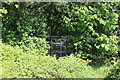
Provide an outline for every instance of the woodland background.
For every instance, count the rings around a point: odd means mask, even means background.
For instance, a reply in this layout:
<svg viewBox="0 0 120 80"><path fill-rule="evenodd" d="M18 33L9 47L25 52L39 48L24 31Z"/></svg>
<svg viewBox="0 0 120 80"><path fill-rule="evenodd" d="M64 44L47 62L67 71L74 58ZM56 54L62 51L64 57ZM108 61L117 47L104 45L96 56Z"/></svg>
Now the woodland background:
<svg viewBox="0 0 120 80"><path fill-rule="evenodd" d="M1 53L0 55L2 59L1 61L2 65L2 74L1 74L3 78L113 78L120 79L120 63L119 59L120 53L120 2L88 2L84 3L80 2L73 2L59 3L45 2L47 3L41 2L2 2L2 7L0 10L0 16L2 19L2 38L0 43L1 45ZM78 49L78 51L69 55L57 59L54 57L47 55L48 51L50 47L47 43L46 38L49 36L67 36L68 39L72 41L73 44L72 49Z"/></svg>

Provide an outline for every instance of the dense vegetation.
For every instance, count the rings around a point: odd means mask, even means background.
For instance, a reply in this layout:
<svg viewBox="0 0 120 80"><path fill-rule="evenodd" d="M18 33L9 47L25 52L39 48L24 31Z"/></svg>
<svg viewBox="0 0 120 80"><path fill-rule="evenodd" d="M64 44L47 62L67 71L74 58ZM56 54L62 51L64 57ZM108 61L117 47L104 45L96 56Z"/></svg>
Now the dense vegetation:
<svg viewBox="0 0 120 80"><path fill-rule="evenodd" d="M76 57L73 55L68 56L57 59L54 57L48 56L44 56L40 55L37 53L26 52L26 53L21 49L17 46L13 47L9 45L2 43L2 68L3 66L2 73L2 77L5 78L103 78L107 76L107 74L109 74L112 67L113 66L108 66L106 65L98 69L99 68L93 68L87 63L92 62L89 60L84 60L79 57L79 55ZM44 52L46 52L45 50Z"/></svg>
<svg viewBox="0 0 120 80"><path fill-rule="evenodd" d="M3 70L2 77L5 78L120 78L120 64L119 60L120 50L120 24L119 20L120 16L120 2L106 3L91 3L93 2L83 3L79 2L75 3L44 3L32 2L28 3L20 2L21 3L13 2L2 2L2 9L0 9L3 25L2 26L2 43L1 41L2 47L1 46L2 66ZM67 36L68 39L72 41L73 45L71 46L73 50L77 49L77 52L73 53L69 56L62 57L57 59L48 55L46 56L50 47L47 43L46 38L48 36Z"/></svg>

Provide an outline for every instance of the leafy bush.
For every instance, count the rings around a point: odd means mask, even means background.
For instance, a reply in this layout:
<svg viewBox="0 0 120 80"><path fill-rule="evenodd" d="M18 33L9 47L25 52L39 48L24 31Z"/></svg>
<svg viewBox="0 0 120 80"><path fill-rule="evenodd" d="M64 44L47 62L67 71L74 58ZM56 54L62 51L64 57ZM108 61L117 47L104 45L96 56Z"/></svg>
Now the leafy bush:
<svg viewBox="0 0 120 80"><path fill-rule="evenodd" d="M17 57L24 55L22 50L18 47L13 47L11 46L0 42L1 46L2 44L1 49L1 54L0 55L2 59L1 61L2 65L2 77L5 77L6 78L10 76L12 77L16 76L19 69L17 68L19 68L18 63L16 60L19 58Z"/></svg>
<svg viewBox="0 0 120 80"><path fill-rule="evenodd" d="M13 45L18 44L15 42L20 42L23 37L25 37L24 35L27 33L29 36L42 37L40 36L45 37L47 32L45 30L46 25L45 20L46 22L45 16L46 16L43 12L43 8L42 8L38 10L34 9L33 11L33 9L37 3L20 3L18 6L18 3L12 2L3 2L2 5L2 9L0 9L0 18L2 15L2 23L3 21L2 30L2 35L3 41ZM44 3L41 3L41 5L39 7L44 5ZM38 13L38 15L33 15L37 13ZM29 11L28 9L29 6ZM31 8L30 6L31 4ZM30 16L31 15L33 16Z"/></svg>
<svg viewBox="0 0 120 80"><path fill-rule="evenodd" d="M119 15L118 11L120 2L118 3L63 3L19 3L19 6L15 3L11 2L3 2L2 7L4 8L0 9L1 14L0 15L3 19L2 34L3 41L10 44L10 45L4 44L2 44L2 55L1 53L2 59L3 73L3 77L42 77L46 78L49 77L69 77L67 78L74 77L82 78L89 77L98 77L95 73L90 66L86 65L89 63L86 60L89 59L96 63L102 63L111 62L108 60L111 60L118 57L118 45L117 47L119 32L118 19ZM49 56L45 56L48 52L48 48L47 43L44 38L37 38L40 37L46 37L46 35L50 35L55 36L64 35L68 37L68 39L72 40L73 42L76 46L72 46L71 50L73 49L72 48L76 47L78 51L76 54L80 54L81 56L77 58L73 56L64 57L57 60L54 58ZM119 72L114 72L113 75L117 74ZM115 71L120 70L117 68L115 68ZM16 47L9 46L13 45ZM120 54L120 49L119 52Z"/></svg>
<svg viewBox="0 0 120 80"><path fill-rule="evenodd" d="M42 56L38 54L26 53L18 47L13 47L9 45L5 44L2 43L2 55L1 53L2 59L2 77L5 78L42 78L40 77L45 78L93 78L98 77L94 72L90 66L88 64L89 60L85 60L78 58L74 58L76 57L72 56L73 55L61 58L58 59L58 61L55 57L47 56Z"/></svg>
<svg viewBox="0 0 120 80"><path fill-rule="evenodd" d="M81 54L82 58L87 59L85 58L91 59L94 61L92 62L98 63L98 62L102 64L107 62L107 63L114 59L114 58L118 58L118 50L117 41L118 43L117 39L118 37L114 35L107 37L106 35L102 34L97 38L92 39L93 41L94 39L94 43L93 44L89 43L91 40L91 39L87 39L89 40L88 43L87 43L83 41L78 42L77 45L79 46L80 50L80 51L75 54ZM89 52L86 52L87 51Z"/></svg>
<svg viewBox="0 0 120 80"><path fill-rule="evenodd" d="M23 38L21 42L19 42L17 43L21 46L19 47L25 51L25 52L30 53L37 54L37 53L41 55L46 55L48 52L48 50L50 46L48 45L46 40L44 39L46 38L42 38L32 37L27 36Z"/></svg>
<svg viewBox="0 0 120 80"><path fill-rule="evenodd" d="M70 4L72 5L71 10L67 9L69 11L65 13L69 15L66 15L62 16L61 20L63 24L62 23L63 28L64 26L68 32L68 38L72 40L75 44L78 50L77 54L81 54L81 57L84 59L92 59L94 62L99 63L97 62L105 63L105 62L110 60L114 57L118 57L118 53L117 40L118 36L116 34L116 30L118 27L118 25L116 25L118 22L118 14L114 11L113 10L116 10L115 5L112 11L111 9L110 11L110 7L114 5L112 4L117 4L115 3L95 3L81 4L81 6L78 5L81 3L79 3L75 5ZM88 6L85 6L86 5Z"/></svg>
<svg viewBox="0 0 120 80"><path fill-rule="evenodd" d="M110 60L112 60L113 57L118 57L117 39L118 35L117 37L118 22L119 13L116 11L118 10L117 6L119 6L119 3L94 3L90 2L92 3L63 3L59 4L55 3L51 3L49 7L44 11L47 13L48 13L47 23L47 27L50 27L48 32L51 35L67 35L67 38L72 41L76 45L77 49L77 54L81 54L81 58L86 59L90 59L97 63L99 62L104 63L105 63ZM72 48L74 49L74 45Z"/></svg>
<svg viewBox="0 0 120 80"><path fill-rule="evenodd" d="M48 35L57 36L61 35L64 36L68 36L68 39L72 40L77 46L78 50L77 54L81 54L83 59L91 59L96 62L99 62L104 63L114 57L117 57L118 53L117 43L117 39L116 39L119 34L118 20L119 14L119 6L120 2L116 3L115 2L111 3L91 3L93 2L85 3L19 3L19 6L15 3L11 2L3 2L2 7L4 8L0 10L3 14L1 15L3 19L2 18L3 24L2 35L3 41L8 43L12 45L16 45L24 40L26 41L26 44L22 44L24 45L28 45L26 39L23 38L27 38L26 35L33 37L33 36L38 37L45 37ZM39 52L36 48L31 52L34 53ZM31 51L35 45L31 45L33 43L30 43L31 48L30 47ZM72 48L74 49L74 46L70 48L73 52Z"/></svg>
<svg viewBox="0 0 120 80"><path fill-rule="evenodd" d="M107 77L108 78L115 78L119 80L120 78L120 60L118 60L115 65L114 65L112 70L110 70L110 72Z"/></svg>

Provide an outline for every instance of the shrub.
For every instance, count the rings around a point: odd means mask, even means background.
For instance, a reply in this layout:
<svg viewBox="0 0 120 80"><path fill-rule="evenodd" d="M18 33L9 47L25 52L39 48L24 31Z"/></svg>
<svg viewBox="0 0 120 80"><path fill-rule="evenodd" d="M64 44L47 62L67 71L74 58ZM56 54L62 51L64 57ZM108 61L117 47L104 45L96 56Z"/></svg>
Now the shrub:
<svg viewBox="0 0 120 80"><path fill-rule="evenodd" d="M18 61L17 60L19 56L23 56L24 55L22 50L18 47L13 47L11 46L0 42L1 46L2 44L1 49L1 54L0 55L2 59L1 61L2 65L2 76L3 78L7 78L10 77L10 78L18 75L19 70L18 67L19 69Z"/></svg>
<svg viewBox="0 0 120 80"><path fill-rule="evenodd" d="M78 50L78 54L79 54L83 55L81 57L85 59L91 59L96 62L100 62L102 63L111 59L117 56L118 52L116 37L119 36L119 28L118 24L119 20L119 8L118 8L120 3L90 3L40 3L20 3L19 8L16 3L8 2L3 3L3 9L0 10L3 14L3 27L2 32L3 36L2 37L4 42L14 45L14 44L18 44L17 41L22 42L20 43L25 42L22 47L26 47L24 49L32 53L40 52L42 51L38 49L43 49L41 50L44 51L44 49L40 48L38 44L35 43L33 37L32 38L32 39L27 36L31 36L40 37L45 37L48 35L56 36L63 35L61 36L66 36L75 43L77 44ZM69 46L72 52L73 51L74 47ZM29 38L28 41L27 42L27 38ZM30 14L31 15L33 16L31 18ZM43 7L41 6L46 5Z"/></svg>
<svg viewBox="0 0 120 80"><path fill-rule="evenodd" d="M104 34L100 34L102 35L98 35L100 36L96 38L89 38L86 40L80 41L74 44L78 46L75 47L78 47L79 51L75 53L77 54L81 54L81 57L84 59L91 59L93 62L98 63L98 62L102 64L107 62L111 62L110 61L114 59L112 58L118 58L118 45L117 47L118 40L117 42L118 37L114 35L110 36L109 37Z"/></svg>
<svg viewBox="0 0 120 80"><path fill-rule="evenodd" d="M120 60L118 60L115 65L114 65L112 70L110 70L110 72L106 78L115 78L119 80L120 78Z"/></svg>
<svg viewBox="0 0 120 80"><path fill-rule="evenodd" d="M50 46L48 45L47 44L47 40L46 42L45 38L40 38L27 36L23 38L21 42L18 42L19 45L20 43L20 48L24 50L25 52L30 53L36 54L45 55L48 53L48 50Z"/></svg>
<svg viewBox="0 0 120 80"><path fill-rule="evenodd" d="M72 8L70 9L65 9L65 14L67 15L62 15L61 20L60 19L63 29L64 27L66 31L67 29L67 34L68 38L72 40L76 45L78 53L76 54L81 54L81 57L84 59L90 59L97 63L99 62L104 63L107 61L111 60L113 58L118 57L117 36L118 38L116 31L119 26L115 24L118 24L118 18L119 16L116 10L117 8L115 7L119 4L113 3L87 3L89 4L84 3L80 3L76 4L77 3L71 3L70 7ZM109 9L112 7L112 10ZM114 9L113 7L114 5ZM86 5L88 6L85 6Z"/></svg>
<svg viewBox="0 0 120 80"><path fill-rule="evenodd" d="M93 78L98 77L94 72L90 66L88 64L89 60L86 60L86 61L82 59L74 57L73 55L68 56L57 59L54 57L48 56L44 56L37 54L30 53L26 53L18 47L13 47L9 45L2 43L2 55L1 53L2 59L2 77L5 78Z"/></svg>

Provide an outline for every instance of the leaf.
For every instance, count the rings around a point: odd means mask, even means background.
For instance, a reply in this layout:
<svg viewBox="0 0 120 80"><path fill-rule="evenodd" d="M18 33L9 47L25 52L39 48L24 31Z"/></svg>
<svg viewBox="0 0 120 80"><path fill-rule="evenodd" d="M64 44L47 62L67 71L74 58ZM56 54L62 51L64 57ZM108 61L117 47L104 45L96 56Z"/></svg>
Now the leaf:
<svg viewBox="0 0 120 80"><path fill-rule="evenodd" d="M96 46L96 47L98 50L100 46Z"/></svg>
<svg viewBox="0 0 120 80"><path fill-rule="evenodd" d="M94 30L92 26L87 27L92 31Z"/></svg>
<svg viewBox="0 0 120 80"><path fill-rule="evenodd" d="M2 13L1 15L0 13L0 17L3 17Z"/></svg>
<svg viewBox="0 0 120 80"><path fill-rule="evenodd" d="M15 4L15 7L18 8L19 8L19 5Z"/></svg>
<svg viewBox="0 0 120 80"><path fill-rule="evenodd" d="M104 47L105 45L106 44L101 44L101 47Z"/></svg>
<svg viewBox="0 0 120 80"><path fill-rule="evenodd" d="M8 12L6 8L5 10L4 6L3 9L0 9L0 13L1 12L5 14L9 13Z"/></svg>

